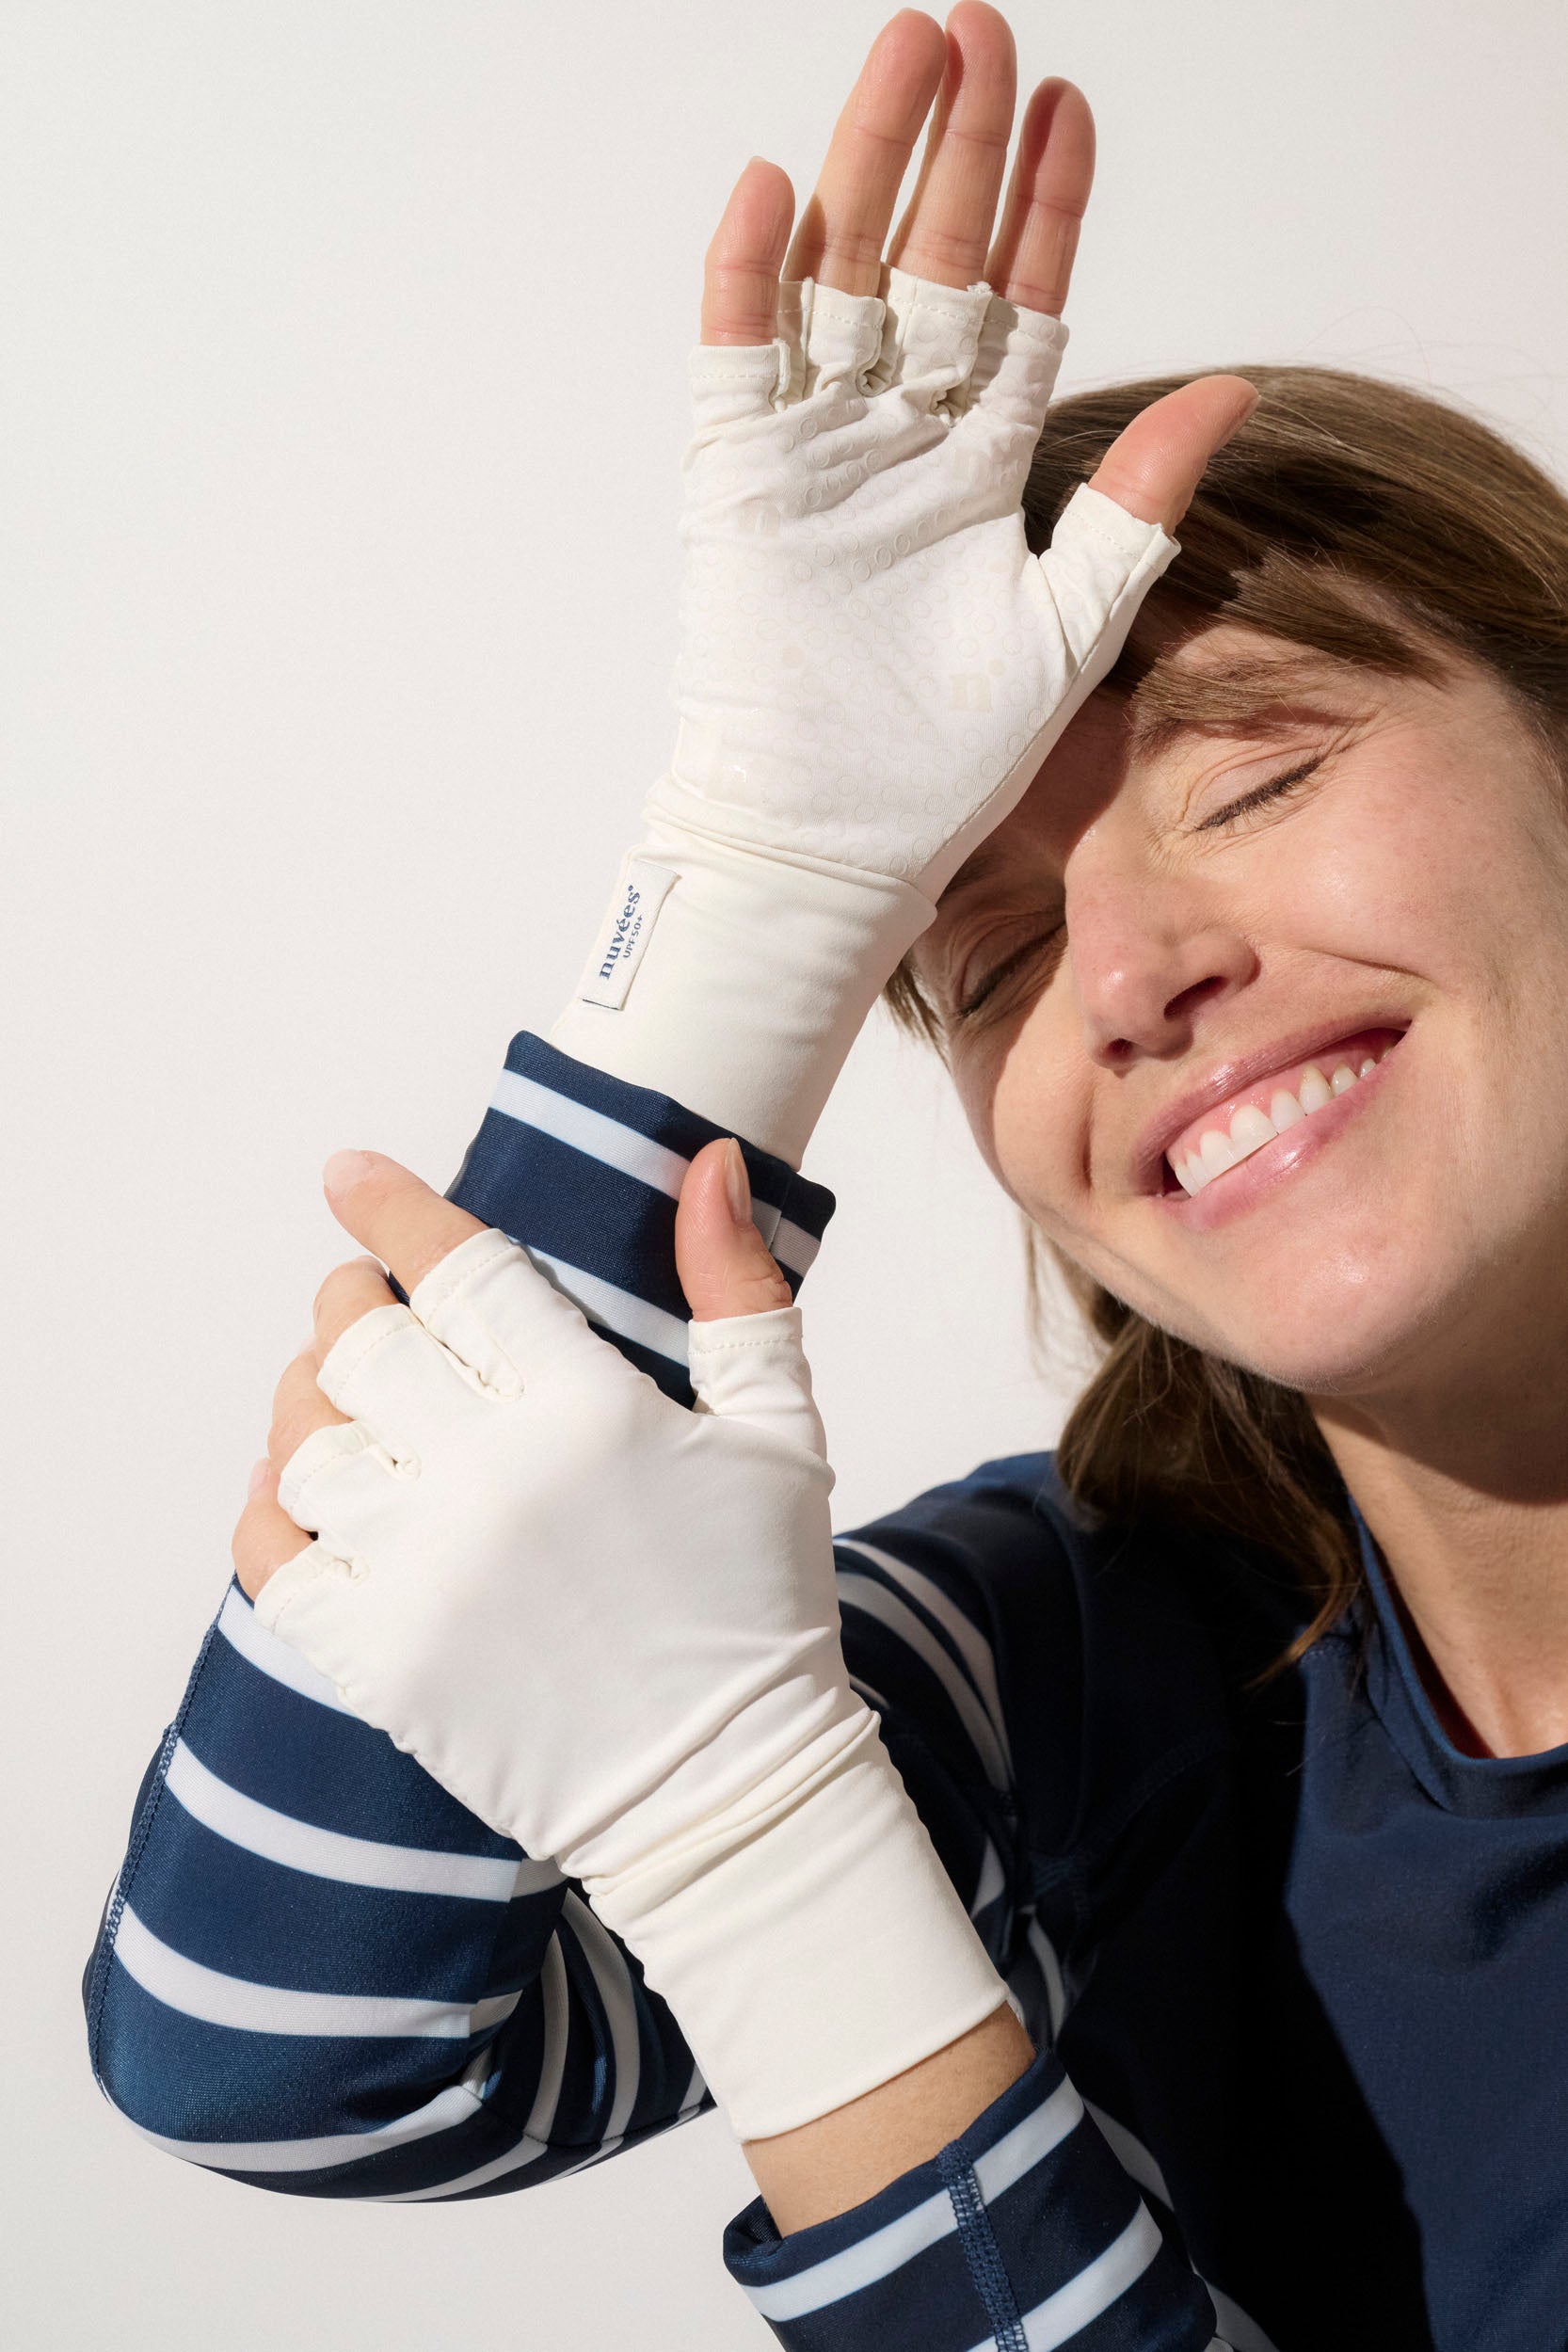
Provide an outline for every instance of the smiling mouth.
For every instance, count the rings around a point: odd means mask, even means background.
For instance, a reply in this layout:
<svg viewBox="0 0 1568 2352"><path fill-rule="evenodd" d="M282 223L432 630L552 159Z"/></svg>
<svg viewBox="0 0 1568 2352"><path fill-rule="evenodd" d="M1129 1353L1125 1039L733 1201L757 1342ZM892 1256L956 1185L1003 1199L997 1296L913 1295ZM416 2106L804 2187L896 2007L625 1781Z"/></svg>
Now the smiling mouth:
<svg viewBox="0 0 1568 2352"><path fill-rule="evenodd" d="M1385 1028L1360 1032L1300 1064L1283 1069L1247 1088L1240 1103L1192 1123L1162 1158L1162 1195L1180 1193L1194 1196L1292 1128L1305 1123L1364 1080L1397 1046L1404 1032Z"/></svg>

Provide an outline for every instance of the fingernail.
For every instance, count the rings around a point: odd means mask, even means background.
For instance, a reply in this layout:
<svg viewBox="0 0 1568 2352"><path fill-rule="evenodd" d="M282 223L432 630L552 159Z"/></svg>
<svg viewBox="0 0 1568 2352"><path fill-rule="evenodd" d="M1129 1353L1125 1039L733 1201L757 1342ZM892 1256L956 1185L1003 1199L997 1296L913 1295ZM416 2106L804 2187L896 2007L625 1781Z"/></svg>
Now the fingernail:
<svg viewBox="0 0 1568 2352"><path fill-rule="evenodd" d="M344 1150L329 1156L323 1169L323 1185L329 1194L338 1194L345 1192L365 1178L373 1170L375 1163L374 1156L359 1150Z"/></svg>
<svg viewBox="0 0 1568 2352"><path fill-rule="evenodd" d="M736 1140L730 1137L727 1142L725 1159L725 1185L730 1211L735 1224L740 1226L749 1226L752 1222L752 1205L750 1188L743 1155Z"/></svg>
<svg viewBox="0 0 1568 2352"><path fill-rule="evenodd" d="M268 1458L264 1457L256 1462L249 1475L247 1496L253 1498L264 1487L270 1475L272 1465Z"/></svg>

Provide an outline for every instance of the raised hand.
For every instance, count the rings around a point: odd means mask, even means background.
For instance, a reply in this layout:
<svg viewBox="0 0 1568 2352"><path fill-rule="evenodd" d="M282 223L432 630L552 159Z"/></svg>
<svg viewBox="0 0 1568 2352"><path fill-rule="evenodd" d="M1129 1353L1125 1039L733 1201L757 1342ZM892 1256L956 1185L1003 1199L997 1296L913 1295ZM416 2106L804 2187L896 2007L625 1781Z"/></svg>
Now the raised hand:
<svg viewBox="0 0 1568 2352"><path fill-rule="evenodd" d="M980 0L961 0L946 31L918 11L896 16L878 38L836 127L817 186L791 237L794 193L779 168L757 159L743 172L708 253L701 344L691 356L696 432L685 461L684 573L676 701L681 723L669 770L652 790L600 943L552 1042L597 1066L671 1095L795 1163L860 1023L970 849L1007 815L1118 653L1145 590L1179 552L1170 536L1211 454L1256 401L1241 378L1205 378L1157 403L1135 421L1068 503L1043 556L1030 552L1020 501L1067 335L1060 317L1093 168L1093 121L1076 88L1047 80L1029 100L1006 202L994 227L1016 104L1013 41L1004 19ZM921 121L936 107L910 207L888 244L892 207Z"/></svg>
<svg viewBox="0 0 1568 2352"><path fill-rule="evenodd" d="M980 279L1018 308L1061 317L1095 173L1095 128L1087 100L1072 83L1051 76L1036 85L1025 107L1005 202L992 232L1016 103L1016 48L1007 19L983 0L960 0L943 28L920 10L901 10L879 34L840 118L815 187L791 240L795 198L788 174L773 163L755 158L741 175L708 251L700 340L713 345L760 344L773 339L780 279L808 278L859 296L877 294L885 262L932 282L963 289ZM1256 391L1242 379L1216 374L1154 403L1117 440L1091 482L1130 513L1174 531L1210 456L1256 404ZM888 232L900 184L927 112L932 116L916 189L893 236Z"/></svg>

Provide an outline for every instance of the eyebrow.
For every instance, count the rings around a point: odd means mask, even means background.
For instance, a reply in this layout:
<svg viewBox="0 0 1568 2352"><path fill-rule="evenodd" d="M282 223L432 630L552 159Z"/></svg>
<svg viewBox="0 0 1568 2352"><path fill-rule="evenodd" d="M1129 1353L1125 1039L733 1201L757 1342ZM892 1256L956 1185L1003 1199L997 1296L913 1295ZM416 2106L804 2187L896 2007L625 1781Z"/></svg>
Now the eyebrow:
<svg viewBox="0 0 1568 2352"><path fill-rule="evenodd" d="M1010 868L1013 861L996 843L993 836L982 842L958 870L938 895L938 907L943 910L974 888L993 879L998 873Z"/></svg>
<svg viewBox="0 0 1568 2352"><path fill-rule="evenodd" d="M1248 732L1272 721L1343 717L1345 702L1376 675L1369 667L1311 649L1295 656L1242 655L1224 667L1156 662L1128 696L1130 744L1133 757L1150 759L1188 733ZM944 908L987 882L1012 864L991 836L981 842L940 893L938 904Z"/></svg>
<svg viewBox="0 0 1568 2352"><path fill-rule="evenodd" d="M1331 704L1338 715L1348 698L1362 699L1370 675L1364 668L1314 651L1299 656L1241 656L1223 667L1155 664L1133 690L1128 706L1133 756L1150 758L1187 733L1252 731L1273 720L1328 716Z"/></svg>

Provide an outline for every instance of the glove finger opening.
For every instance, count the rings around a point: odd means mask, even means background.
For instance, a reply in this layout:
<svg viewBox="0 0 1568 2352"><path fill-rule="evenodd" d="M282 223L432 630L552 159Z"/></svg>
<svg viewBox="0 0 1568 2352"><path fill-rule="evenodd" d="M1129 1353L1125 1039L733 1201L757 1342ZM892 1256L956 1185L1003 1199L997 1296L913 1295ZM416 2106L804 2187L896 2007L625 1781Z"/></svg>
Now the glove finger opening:
<svg viewBox="0 0 1568 2352"><path fill-rule="evenodd" d="M809 1367L804 1352L800 1307L793 1304L759 1313L691 1322L688 1328L689 1368L699 1411L753 1424L827 1461L825 1432L813 1397Z"/></svg>
<svg viewBox="0 0 1568 2352"><path fill-rule="evenodd" d="M965 290L913 277L893 265L884 271L884 321L880 351L870 376L872 390L899 384L925 408L943 406L953 413L976 360L980 337L993 296L984 281Z"/></svg>

